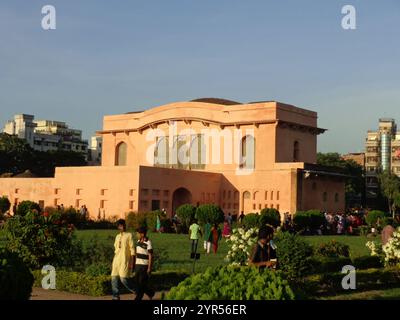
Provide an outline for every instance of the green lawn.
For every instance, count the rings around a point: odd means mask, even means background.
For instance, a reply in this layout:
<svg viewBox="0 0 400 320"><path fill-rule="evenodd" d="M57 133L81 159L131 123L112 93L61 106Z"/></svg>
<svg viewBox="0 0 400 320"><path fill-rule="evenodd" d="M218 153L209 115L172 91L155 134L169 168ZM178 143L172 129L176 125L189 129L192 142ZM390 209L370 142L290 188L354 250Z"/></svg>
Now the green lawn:
<svg viewBox="0 0 400 320"><path fill-rule="evenodd" d="M400 300L400 288L393 288L391 289L366 291L353 293L350 291L349 293L345 294L322 298L324 300Z"/></svg>
<svg viewBox="0 0 400 320"><path fill-rule="evenodd" d="M328 242L334 240L338 242L343 243L349 245L350 249L350 253L351 257L356 257L363 256L371 254L365 243L371 240L380 241L380 238L369 239L364 236L350 236L328 235L326 236L304 236L305 239L312 245L316 246L320 243Z"/></svg>
<svg viewBox="0 0 400 320"><path fill-rule="evenodd" d="M161 270L183 270L192 271L193 264L193 260L190 259L191 243L187 235L177 234L166 234L150 233L149 238L151 239L155 251L161 253L164 258L161 264ZM196 261L196 271L200 271L204 270L209 266L215 266L226 263L224 259L228 251L228 248L225 240L221 240L220 243L217 254L211 253L207 256L203 249L203 242L199 241L198 253L201 253L200 259ZM113 246L115 236L118 231L111 230L81 230L77 232L77 237L84 240L97 236L100 241L106 242Z"/></svg>

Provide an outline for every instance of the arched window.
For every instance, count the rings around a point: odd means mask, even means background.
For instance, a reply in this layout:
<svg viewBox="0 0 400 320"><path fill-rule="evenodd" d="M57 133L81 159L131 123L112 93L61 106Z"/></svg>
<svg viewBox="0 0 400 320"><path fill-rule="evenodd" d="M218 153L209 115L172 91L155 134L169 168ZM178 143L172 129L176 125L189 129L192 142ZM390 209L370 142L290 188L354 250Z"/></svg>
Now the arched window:
<svg viewBox="0 0 400 320"><path fill-rule="evenodd" d="M118 144L116 148L115 159L115 165L118 166L126 166L127 162L127 144L123 142L122 142Z"/></svg>
<svg viewBox="0 0 400 320"><path fill-rule="evenodd" d="M339 194L337 193L335 193L335 201L336 203L339 202Z"/></svg>
<svg viewBox="0 0 400 320"><path fill-rule="evenodd" d="M254 169L255 165L255 140L254 136L251 135L247 135L241 139L241 147L240 168L250 169Z"/></svg>
<svg viewBox="0 0 400 320"><path fill-rule="evenodd" d="M299 142L297 141L295 141L293 147L293 162L299 162L299 155L300 151Z"/></svg>
<svg viewBox="0 0 400 320"><path fill-rule="evenodd" d="M316 190L317 188L317 183L315 182L313 182L312 186L312 190Z"/></svg>
<svg viewBox="0 0 400 320"><path fill-rule="evenodd" d="M250 192L246 191L243 193L243 198L246 199L250 199L251 197L251 196Z"/></svg>
<svg viewBox="0 0 400 320"><path fill-rule="evenodd" d="M327 202L328 198L328 196L327 192L324 192L323 195L323 201L326 202Z"/></svg>

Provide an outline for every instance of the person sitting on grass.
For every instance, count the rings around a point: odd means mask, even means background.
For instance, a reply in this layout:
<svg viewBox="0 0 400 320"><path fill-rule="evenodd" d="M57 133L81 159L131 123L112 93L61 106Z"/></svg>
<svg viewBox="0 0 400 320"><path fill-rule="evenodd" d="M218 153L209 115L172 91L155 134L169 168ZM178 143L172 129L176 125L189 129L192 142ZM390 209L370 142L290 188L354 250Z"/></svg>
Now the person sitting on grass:
<svg viewBox="0 0 400 320"><path fill-rule="evenodd" d="M135 254L135 249L132 234L126 231L126 225L125 220L121 219L117 221L117 227L120 233L115 237L114 250L115 253L112 265L111 281L112 289L112 300L120 300L119 289L119 280L130 292L135 293L135 291L130 285L128 280L130 277L133 266Z"/></svg>
<svg viewBox="0 0 400 320"><path fill-rule="evenodd" d="M265 226L260 229L258 235L258 241L253 250L250 256L249 261L249 266L255 266L260 269L271 268L275 268L277 263L276 258L276 247L272 240L274 233L274 229L270 226Z"/></svg>
<svg viewBox="0 0 400 320"><path fill-rule="evenodd" d="M142 300L145 293L151 300L155 293L153 289L149 286L149 277L151 273L152 269L153 259L153 251L152 244L150 240L147 236L147 227L141 227L137 229L137 231L139 240L137 241L136 246L135 276L135 280L137 287L137 291L136 300Z"/></svg>

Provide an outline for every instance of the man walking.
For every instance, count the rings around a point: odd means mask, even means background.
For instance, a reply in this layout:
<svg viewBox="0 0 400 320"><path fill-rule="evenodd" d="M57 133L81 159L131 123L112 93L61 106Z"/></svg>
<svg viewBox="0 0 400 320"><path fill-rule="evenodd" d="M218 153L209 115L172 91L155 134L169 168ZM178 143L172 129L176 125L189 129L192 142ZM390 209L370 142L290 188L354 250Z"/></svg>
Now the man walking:
<svg viewBox="0 0 400 320"><path fill-rule="evenodd" d="M112 287L112 292L113 300L120 300L119 289L119 281L130 291L135 294L135 290L129 285L128 279L130 278L135 256L135 249L131 233L126 232L126 225L125 220L121 219L117 221L117 225L119 232L115 239L114 248L115 253L112 265L111 281Z"/></svg>
<svg viewBox="0 0 400 320"><path fill-rule="evenodd" d="M139 239L136 244L136 252L135 275L135 280L137 287L137 291L136 300L142 300L144 294L148 295L151 301L155 293L149 286L149 275L151 274L153 261L153 251L152 244L150 240L147 236L147 230L145 227L141 227L137 230Z"/></svg>
<svg viewBox="0 0 400 320"><path fill-rule="evenodd" d="M197 252L197 248L199 239L202 234L200 227L197 223L197 219L193 219L193 223L190 225L189 230L189 237L191 241L191 255L193 255Z"/></svg>

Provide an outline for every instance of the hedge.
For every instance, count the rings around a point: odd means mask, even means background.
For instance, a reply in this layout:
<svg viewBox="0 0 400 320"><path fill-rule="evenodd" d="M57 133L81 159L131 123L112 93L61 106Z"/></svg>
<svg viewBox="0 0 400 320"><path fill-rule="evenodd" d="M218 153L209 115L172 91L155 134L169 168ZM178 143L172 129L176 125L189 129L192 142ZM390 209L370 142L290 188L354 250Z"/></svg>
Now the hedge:
<svg viewBox="0 0 400 320"><path fill-rule="evenodd" d="M379 269L357 270L356 277L356 290L352 291L358 292L372 290L387 289L391 287L398 287L400 283L400 268L390 268L384 269ZM335 273L327 273L309 276L303 284L302 289L309 297L325 295L335 295L339 293L349 292L341 287L342 280L345 275L340 272Z"/></svg>
<svg viewBox="0 0 400 320"><path fill-rule="evenodd" d="M62 291L92 296L103 296L111 294L111 276L107 275L91 276L84 273L60 270L56 272L56 289ZM167 290L177 285L189 276L189 273L182 271L161 271L152 273L150 280L150 284L155 291L160 291ZM41 281L45 275L41 275L41 270L36 270L32 272L35 280L34 285L36 287L41 287ZM121 287L121 293L129 293Z"/></svg>

